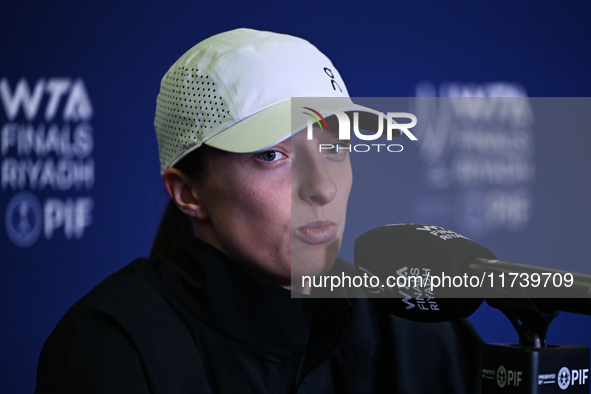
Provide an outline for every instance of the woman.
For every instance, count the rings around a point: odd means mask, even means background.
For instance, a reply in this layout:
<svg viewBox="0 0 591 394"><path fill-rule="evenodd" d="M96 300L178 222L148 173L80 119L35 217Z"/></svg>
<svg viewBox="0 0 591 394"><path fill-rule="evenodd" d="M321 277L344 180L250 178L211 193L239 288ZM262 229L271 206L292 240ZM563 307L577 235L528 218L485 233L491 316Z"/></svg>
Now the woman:
<svg viewBox="0 0 591 394"><path fill-rule="evenodd" d="M171 197L149 259L139 259L102 282L68 311L47 341L40 356L37 392L116 392L293 393L437 392L475 392L478 379L478 338L466 322L424 325L403 321L380 312L365 299L319 299L303 295L291 297L292 278L350 270L337 256L344 228L347 201L353 180L347 149L318 151L319 143L339 145L337 134L315 127L310 141L305 133L292 134L290 97L348 97L345 85L330 60L308 42L294 37L239 28L210 38L193 47L175 63L162 80L155 121L164 184Z"/></svg>

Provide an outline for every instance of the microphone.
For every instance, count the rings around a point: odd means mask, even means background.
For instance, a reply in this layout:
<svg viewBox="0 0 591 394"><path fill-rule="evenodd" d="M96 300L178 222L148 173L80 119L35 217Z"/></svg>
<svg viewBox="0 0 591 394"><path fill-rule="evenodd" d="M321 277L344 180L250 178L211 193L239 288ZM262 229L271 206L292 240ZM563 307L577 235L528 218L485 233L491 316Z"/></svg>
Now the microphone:
<svg viewBox="0 0 591 394"><path fill-rule="evenodd" d="M369 286L364 287L365 294L387 311L402 318L422 322L440 322L468 317L480 306L483 300L502 311L523 309L525 299L535 299L535 304L548 313L563 311L591 315L591 276L497 260L491 251L462 235L438 226L409 224L378 227L363 234L355 240L354 261L357 275L367 275L371 278Z"/></svg>

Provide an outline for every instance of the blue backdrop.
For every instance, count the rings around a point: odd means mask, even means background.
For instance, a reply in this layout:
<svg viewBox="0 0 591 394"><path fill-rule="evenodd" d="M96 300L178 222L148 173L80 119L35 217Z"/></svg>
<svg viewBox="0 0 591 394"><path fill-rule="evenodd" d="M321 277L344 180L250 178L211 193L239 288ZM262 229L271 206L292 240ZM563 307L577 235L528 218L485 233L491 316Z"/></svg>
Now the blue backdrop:
<svg viewBox="0 0 591 394"><path fill-rule="evenodd" d="M494 87L528 97L585 97L591 92L591 3L570 1L553 3L499 1L495 2L314 2L282 3L163 1L42 2L25 0L4 5L0 18L0 98L1 192L0 262L1 328L0 388L9 393L33 392L37 358L44 341L66 309L100 280L139 256L147 255L166 199L161 181L152 119L161 76L184 51L208 36L241 26L296 35L311 41L332 60L347 83L350 95L361 97L469 94L493 95ZM378 175L387 178L389 187L383 191L366 189L361 177L351 198L343 256L352 260L352 240L366 230L383 224L413 221L435 221L475 238L502 258L531 264L560 266L571 261L586 262L591 252L586 224L590 223L591 161L586 151L591 139L585 129L556 129L554 133L536 135L534 118L533 141L522 154L536 170L520 184L520 194L503 206L527 203L527 213L518 224L496 222L484 231L471 233L456 213L463 200L486 202L487 191L457 185L446 188L429 183L429 163L419 158L418 147L408 152L414 164L397 159ZM550 343L591 345L591 317L562 314L551 326L548 338ZM487 342L515 342L518 338L507 320L497 311L483 305L471 319ZM356 158L359 170L366 165Z"/></svg>

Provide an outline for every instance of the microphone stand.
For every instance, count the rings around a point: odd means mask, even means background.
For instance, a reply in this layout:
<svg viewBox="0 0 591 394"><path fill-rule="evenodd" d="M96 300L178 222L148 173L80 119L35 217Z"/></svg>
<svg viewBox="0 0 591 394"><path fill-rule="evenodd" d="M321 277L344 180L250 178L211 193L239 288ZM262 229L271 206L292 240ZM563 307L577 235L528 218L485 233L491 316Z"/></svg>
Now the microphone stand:
<svg viewBox="0 0 591 394"><path fill-rule="evenodd" d="M546 335L550 324L559 312L542 310L534 299L510 299L499 298L485 300L489 305L502 311L509 319L519 335L519 344L485 344L483 348L481 394L504 393L526 393L530 394L561 393L568 389L567 393L589 393L589 348L585 346L547 346Z"/></svg>

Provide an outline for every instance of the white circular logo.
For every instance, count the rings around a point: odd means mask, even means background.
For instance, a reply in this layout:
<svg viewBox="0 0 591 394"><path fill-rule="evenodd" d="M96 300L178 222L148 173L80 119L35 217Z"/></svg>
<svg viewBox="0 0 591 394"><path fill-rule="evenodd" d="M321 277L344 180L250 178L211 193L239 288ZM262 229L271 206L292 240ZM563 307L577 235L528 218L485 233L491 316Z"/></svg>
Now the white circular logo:
<svg viewBox="0 0 591 394"><path fill-rule="evenodd" d="M570 380L570 372L568 368L564 367L562 367L559 372L557 378L560 389L564 390L569 386Z"/></svg>
<svg viewBox="0 0 591 394"><path fill-rule="evenodd" d="M37 198L31 193L27 191L22 191L13 196L8 204L5 215L5 222L7 233L10 239L16 246L24 248L30 246L35 243L41 233L42 225L42 211L41 206Z"/></svg>
<svg viewBox="0 0 591 394"><path fill-rule="evenodd" d="M497 370L496 377L497 382L500 388L504 388L506 384L507 380L507 373L505 368L502 364Z"/></svg>

